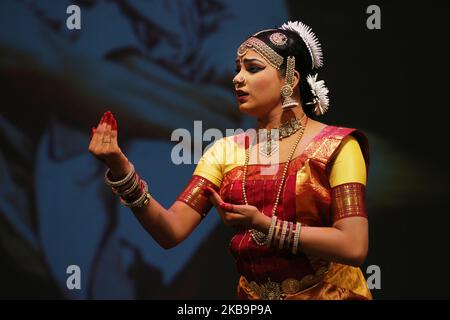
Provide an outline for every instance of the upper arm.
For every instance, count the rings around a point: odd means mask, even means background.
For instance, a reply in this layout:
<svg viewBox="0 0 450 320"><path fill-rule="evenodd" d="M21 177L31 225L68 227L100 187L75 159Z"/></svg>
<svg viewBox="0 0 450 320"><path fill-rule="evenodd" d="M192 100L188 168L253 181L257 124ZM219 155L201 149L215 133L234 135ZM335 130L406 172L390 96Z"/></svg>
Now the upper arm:
<svg viewBox="0 0 450 320"><path fill-rule="evenodd" d="M174 227L184 230L180 233L176 233L182 235L180 241L187 237L195 228L207 214L210 210L212 206L208 196L204 190L205 187L210 187L218 191L222 180L222 166L220 161L221 149L221 142L219 139L211 148L207 150L201 158L195 170L191 179L169 210L173 218Z"/></svg>
<svg viewBox="0 0 450 320"><path fill-rule="evenodd" d="M353 248L360 253L367 252L368 244L368 228L367 211L365 201L365 188L367 177L367 173L365 160L358 142L353 136L349 136L344 139L341 145L332 164L329 179L331 190L331 206L333 226L346 234L351 239L349 243L354 243Z"/></svg>
<svg viewBox="0 0 450 320"><path fill-rule="evenodd" d="M170 215L172 215L173 223L174 228L181 229L184 231L176 234L180 234L180 238L176 242L180 242L183 240L201 223L202 217L198 212L184 202L176 200L173 204L168 210Z"/></svg>
<svg viewBox="0 0 450 320"><path fill-rule="evenodd" d="M341 184L354 182L355 183L359 183L366 185L367 174L366 165L361 149L358 142L354 137L350 135L343 140L338 150L335 158L332 164L329 176L329 183L332 188Z"/></svg>

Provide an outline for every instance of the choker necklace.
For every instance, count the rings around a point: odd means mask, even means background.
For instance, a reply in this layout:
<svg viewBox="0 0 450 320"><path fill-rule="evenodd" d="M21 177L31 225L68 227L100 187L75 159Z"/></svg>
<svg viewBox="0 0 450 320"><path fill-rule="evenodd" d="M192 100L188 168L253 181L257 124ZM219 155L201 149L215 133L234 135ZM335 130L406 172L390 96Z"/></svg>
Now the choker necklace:
<svg viewBox="0 0 450 320"><path fill-rule="evenodd" d="M282 191L287 174L289 165L292 159L298 144L302 137L305 130L308 118L306 118L305 125L298 129L300 132L290 151L288 159L284 166L281 180L278 191L277 191L275 203L272 210L271 216L276 216L276 213ZM249 160L250 146L245 150L245 159L243 176L242 183L242 193L245 204L248 205L247 195L246 190L246 181L248 164ZM260 231L254 229L250 229L250 234L255 243L260 246L267 244L267 235Z"/></svg>
<svg viewBox="0 0 450 320"><path fill-rule="evenodd" d="M302 122L306 115L307 114L303 114L303 115L300 119L296 118L291 118L291 119L280 124L279 128L266 129L262 129L265 130L265 143L260 143L259 148L259 152L266 157L270 157L274 152L278 150L279 146L279 141L296 133L297 131L306 127L306 121L304 126ZM278 132L278 140L274 136L277 130ZM264 137L263 139L261 142L264 142Z"/></svg>

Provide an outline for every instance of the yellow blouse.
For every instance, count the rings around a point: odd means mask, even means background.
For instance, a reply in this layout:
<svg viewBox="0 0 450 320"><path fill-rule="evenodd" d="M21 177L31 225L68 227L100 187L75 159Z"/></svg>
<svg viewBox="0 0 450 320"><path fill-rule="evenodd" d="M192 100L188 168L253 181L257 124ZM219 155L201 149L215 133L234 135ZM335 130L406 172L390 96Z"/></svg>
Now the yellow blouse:
<svg viewBox="0 0 450 320"><path fill-rule="evenodd" d="M200 176L210 181L218 187L220 187L224 174L238 166L243 166L245 162L245 154L243 145L236 142L236 136L229 136L221 139L215 142L204 154L200 160L193 174ZM366 164L360 147L358 141L350 135L344 139L336 153L336 156L331 166L329 181L331 188L345 183L356 182L366 185Z"/></svg>

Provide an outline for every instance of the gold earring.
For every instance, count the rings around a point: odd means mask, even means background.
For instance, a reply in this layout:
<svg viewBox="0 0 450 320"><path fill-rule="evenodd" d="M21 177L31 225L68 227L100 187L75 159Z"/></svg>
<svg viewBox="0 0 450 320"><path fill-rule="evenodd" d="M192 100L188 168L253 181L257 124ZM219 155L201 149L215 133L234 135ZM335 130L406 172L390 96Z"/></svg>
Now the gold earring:
<svg viewBox="0 0 450 320"><path fill-rule="evenodd" d="M286 75L285 80L285 84L281 89L281 95L283 99L282 106L282 108L290 108L298 105L300 104L291 97L293 93L293 85L295 65L295 57L290 55L287 59Z"/></svg>

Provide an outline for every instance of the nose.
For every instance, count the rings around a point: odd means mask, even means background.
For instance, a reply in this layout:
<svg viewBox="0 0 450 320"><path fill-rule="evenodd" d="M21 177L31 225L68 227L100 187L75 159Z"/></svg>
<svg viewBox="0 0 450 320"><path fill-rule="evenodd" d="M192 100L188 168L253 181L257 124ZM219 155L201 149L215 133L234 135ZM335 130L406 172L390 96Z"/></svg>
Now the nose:
<svg viewBox="0 0 450 320"><path fill-rule="evenodd" d="M233 78L233 81L232 79L233 84L241 84L245 83L245 79L242 75L238 74Z"/></svg>

